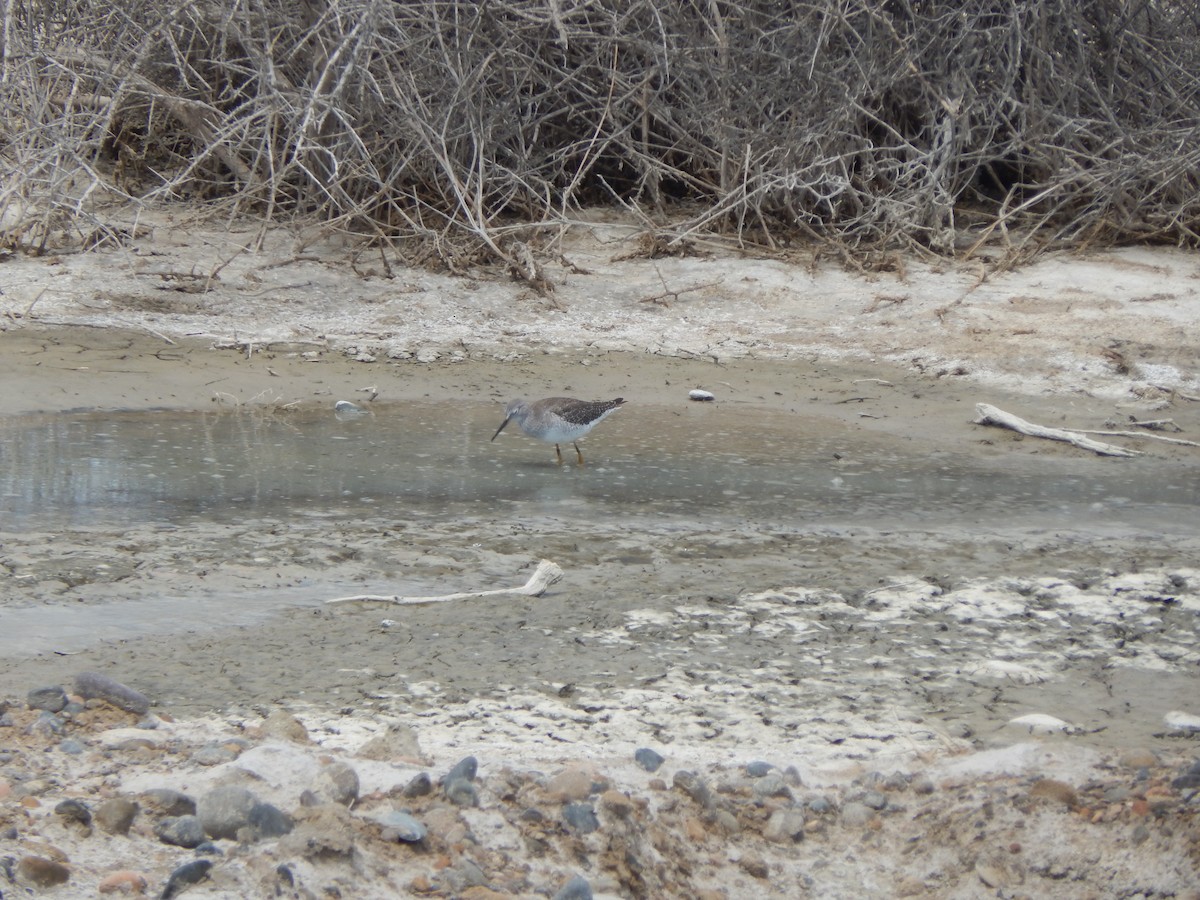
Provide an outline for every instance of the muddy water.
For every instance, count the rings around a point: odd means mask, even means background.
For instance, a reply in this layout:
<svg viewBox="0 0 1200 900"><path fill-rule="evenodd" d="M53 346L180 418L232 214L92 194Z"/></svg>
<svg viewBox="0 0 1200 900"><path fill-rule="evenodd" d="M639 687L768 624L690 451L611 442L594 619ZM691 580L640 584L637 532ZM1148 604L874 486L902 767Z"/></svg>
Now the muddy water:
<svg viewBox="0 0 1200 900"><path fill-rule="evenodd" d="M1014 465L992 464L869 436L835 421L804 419L786 413L704 404L685 409L628 406L585 441L586 462L578 467L571 447L557 466L552 448L511 431L490 442L497 423L494 405L407 404L372 406L365 415L339 415L325 408L290 412L100 412L9 420L0 452L0 498L4 503L5 531L52 530L151 521L170 525L349 512L358 517L395 516L446 522L465 517L489 519L554 515L576 522L623 520L632 524L746 522L785 528L863 524L882 528L1007 522L1087 529L1090 522L1111 528L1154 521L1161 527L1200 531L1200 468L1186 465L1130 464L1061 455Z"/></svg>
<svg viewBox="0 0 1200 900"><path fill-rule="evenodd" d="M1200 470L1170 457L1117 462L1066 452L991 458L942 451L919 438L881 435L841 422L734 404L629 405L583 441L586 465L556 465L552 448L510 430L491 443L499 412L493 404L410 403L373 406L367 416L338 417L331 410L93 413L9 419L0 451L6 581L0 604L0 657L13 665L0 688L26 687L33 672L57 672L55 652L78 654L72 668L107 667L181 710L295 701L384 711L519 690L577 693L591 709L659 683L674 697L697 697L698 740L735 740L738 715L755 715L771 741L803 732L851 732L887 744L898 716L934 731L991 739L1011 717L1030 712L1054 714L1107 741L1147 743L1180 697L1200 695L1196 591L1186 572L1200 557ZM568 574L545 598L413 607L325 607L321 600L352 593L433 594L520 584L538 556L555 560ZM1135 593L1112 579L1149 569L1176 573ZM997 678L986 662L1018 662L1024 674Z"/></svg>

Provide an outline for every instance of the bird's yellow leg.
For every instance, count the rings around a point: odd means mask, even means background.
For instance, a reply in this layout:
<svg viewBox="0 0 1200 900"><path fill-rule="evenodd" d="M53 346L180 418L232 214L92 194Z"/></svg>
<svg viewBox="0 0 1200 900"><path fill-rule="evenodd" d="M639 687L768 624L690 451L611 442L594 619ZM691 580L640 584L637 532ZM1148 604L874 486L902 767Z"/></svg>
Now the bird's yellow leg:
<svg viewBox="0 0 1200 900"><path fill-rule="evenodd" d="M556 455L558 464L561 465L563 464L562 453L561 455L561 450L558 444L555 444Z"/></svg>
<svg viewBox="0 0 1200 900"><path fill-rule="evenodd" d="M576 442L574 445L577 453L577 465L584 465L584 459L582 454Z"/></svg>

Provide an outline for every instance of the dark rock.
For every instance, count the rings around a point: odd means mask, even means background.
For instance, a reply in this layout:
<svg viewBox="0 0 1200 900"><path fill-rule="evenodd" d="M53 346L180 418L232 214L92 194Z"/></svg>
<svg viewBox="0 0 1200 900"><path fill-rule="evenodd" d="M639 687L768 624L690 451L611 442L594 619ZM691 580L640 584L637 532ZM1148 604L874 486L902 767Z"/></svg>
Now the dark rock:
<svg viewBox="0 0 1200 900"><path fill-rule="evenodd" d="M841 816L843 823L848 826L855 827L865 826L872 819L874 815L872 810L864 804L859 802L849 802L844 805Z"/></svg>
<svg viewBox="0 0 1200 900"><path fill-rule="evenodd" d="M70 878L70 869L62 863L36 856L25 856L16 864L15 873L17 881L37 887L50 887L67 883Z"/></svg>
<svg viewBox="0 0 1200 900"><path fill-rule="evenodd" d="M288 815L270 803L260 802L254 805L249 812L247 829L239 833L244 836L247 831L254 840L259 840L282 836L291 832L293 828L293 821Z"/></svg>
<svg viewBox="0 0 1200 900"><path fill-rule="evenodd" d="M57 684L33 689L28 692L27 699L27 704L30 709L44 710L53 713L61 712L68 704L68 698L63 688Z"/></svg>
<svg viewBox="0 0 1200 900"><path fill-rule="evenodd" d="M28 728L28 734L46 737L58 736L66 729L64 720L47 711L43 710Z"/></svg>
<svg viewBox="0 0 1200 900"><path fill-rule="evenodd" d="M413 798L425 796L431 793L433 789L432 780L428 773L422 772L415 776L407 783L402 792L402 795L407 798Z"/></svg>
<svg viewBox="0 0 1200 900"><path fill-rule="evenodd" d="M553 896L552 900L592 900L593 895L589 882L577 873L557 892Z"/></svg>
<svg viewBox="0 0 1200 900"><path fill-rule="evenodd" d="M456 779L462 779L472 783L476 777L478 765L477 760L474 756L468 756L458 762L449 772L444 779L444 783L448 783Z"/></svg>
<svg viewBox="0 0 1200 900"><path fill-rule="evenodd" d="M370 817L383 828L384 839L412 843L418 842L424 839L428 832L425 825L407 812L394 810L382 810Z"/></svg>
<svg viewBox="0 0 1200 900"><path fill-rule="evenodd" d="M583 834L591 833L599 829L600 825L593 806L590 802L568 803L563 808L563 819L573 828Z"/></svg>
<svg viewBox="0 0 1200 900"><path fill-rule="evenodd" d="M771 816L763 830L764 838L775 843L789 843L802 840L804 836L805 817L802 811L796 808L777 809Z"/></svg>
<svg viewBox="0 0 1200 900"><path fill-rule="evenodd" d="M72 738L67 738L60 743L58 747L59 751L71 755L79 755L86 751L86 746L81 742Z"/></svg>
<svg viewBox="0 0 1200 900"><path fill-rule="evenodd" d="M94 820L101 830L109 834L122 835L127 834L139 810L139 805L130 799L122 797L115 797L101 803L94 813Z"/></svg>
<svg viewBox="0 0 1200 900"><path fill-rule="evenodd" d="M761 778L765 776L775 768L771 763L759 760L750 762L746 764L745 768L746 774L753 778Z"/></svg>
<svg viewBox="0 0 1200 900"><path fill-rule="evenodd" d="M469 807L478 806L479 800L477 790L468 779L457 777L446 781L443 787L443 791L447 799L456 806Z"/></svg>
<svg viewBox="0 0 1200 900"><path fill-rule="evenodd" d="M154 826L154 834L164 843L191 849L196 847L203 843L206 838L205 831L200 819L194 815L183 815L185 816L163 818Z"/></svg>
<svg viewBox="0 0 1200 900"><path fill-rule="evenodd" d="M360 783L359 778L355 770L346 763L340 761L336 761L322 768L318 778L320 792L334 802L348 807L353 805L359 797Z"/></svg>
<svg viewBox="0 0 1200 900"><path fill-rule="evenodd" d="M212 860L202 859L191 861L180 866L172 872L160 896L160 900L170 900L188 887L204 880L208 877L213 864Z"/></svg>
<svg viewBox="0 0 1200 900"><path fill-rule="evenodd" d="M780 773L771 773L763 776L754 782L752 790L755 796L759 798L776 797L792 797L791 791Z"/></svg>
<svg viewBox="0 0 1200 900"><path fill-rule="evenodd" d="M648 748L640 748L635 751L634 757L635 763L645 770L652 773L657 771L665 761L663 756L652 749Z"/></svg>
<svg viewBox="0 0 1200 900"><path fill-rule="evenodd" d="M882 792L876 791L867 791L859 799L862 804L871 809L879 811L887 807L888 803L888 799Z"/></svg>
<svg viewBox="0 0 1200 900"><path fill-rule="evenodd" d="M150 701L145 695L101 673L83 672L75 677L75 692L85 699L100 699L117 708L139 715L144 715L150 709Z"/></svg>
<svg viewBox="0 0 1200 900"><path fill-rule="evenodd" d="M196 805L196 812L208 836L217 839L236 839L238 830L248 825L250 814L259 801L253 793L241 787L227 785L214 788L202 797Z"/></svg>
<svg viewBox="0 0 1200 900"><path fill-rule="evenodd" d="M233 747L223 744L207 744L196 749L191 755L191 760L199 765L208 766L220 765L235 760L241 753Z"/></svg>
<svg viewBox="0 0 1200 900"><path fill-rule="evenodd" d="M72 798L61 801L54 807L54 813L66 821L77 823L86 826L90 826L92 821L92 812L86 803L80 800Z"/></svg>
<svg viewBox="0 0 1200 900"><path fill-rule="evenodd" d="M673 785L682 790L695 802L706 808L710 808L713 804L712 794L706 783L695 773L684 769L676 772L673 778Z"/></svg>

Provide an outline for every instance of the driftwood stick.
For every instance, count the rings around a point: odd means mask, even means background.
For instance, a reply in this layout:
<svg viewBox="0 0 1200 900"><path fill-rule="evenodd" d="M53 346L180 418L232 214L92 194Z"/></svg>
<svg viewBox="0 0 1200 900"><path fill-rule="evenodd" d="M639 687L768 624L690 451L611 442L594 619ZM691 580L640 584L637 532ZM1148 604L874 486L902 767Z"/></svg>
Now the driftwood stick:
<svg viewBox="0 0 1200 900"><path fill-rule="evenodd" d="M542 559L529 580L522 587L457 593L436 596L410 597L395 595L356 595L326 600L326 604L339 604L355 602L378 602L405 605L423 604L456 600L508 595L540 596L551 585L563 577L563 570L556 564L548 560Z"/></svg>
<svg viewBox="0 0 1200 900"><path fill-rule="evenodd" d="M1113 436L1130 437L1138 439L1155 440L1185 446L1200 447L1200 443L1183 439L1173 438L1158 434L1144 432L1124 431L1082 430L1077 433L1104 436Z"/></svg>
<svg viewBox="0 0 1200 900"><path fill-rule="evenodd" d="M1037 425L985 403L976 404L977 417L974 421L975 424L1007 428L1028 436L1066 442L1103 456L1128 457L1139 455L1138 451L1130 450L1116 445L1099 442L1070 431Z"/></svg>

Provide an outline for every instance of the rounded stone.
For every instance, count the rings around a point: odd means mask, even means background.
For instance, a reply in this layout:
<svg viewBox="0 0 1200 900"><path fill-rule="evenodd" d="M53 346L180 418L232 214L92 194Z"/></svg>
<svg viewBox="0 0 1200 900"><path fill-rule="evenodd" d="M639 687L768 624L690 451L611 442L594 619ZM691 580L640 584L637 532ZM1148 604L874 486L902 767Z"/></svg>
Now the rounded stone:
<svg viewBox="0 0 1200 900"><path fill-rule="evenodd" d="M753 778L761 778L765 776L775 768L771 763L760 760L755 760L746 764L745 769L747 775Z"/></svg>
<svg viewBox="0 0 1200 900"><path fill-rule="evenodd" d="M169 788L154 788L141 793L138 797L147 810L153 814L173 816L194 815L197 811L195 801L187 795L179 791Z"/></svg>
<svg viewBox="0 0 1200 900"><path fill-rule="evenodd" d="M634 757L635 763L645 770L652 773L657 771L665 761L663 756L658 753L654 750L649 748L640 748L635 751Z"/></svg>
<svg viewBox="0 0 1200 900"><path fill-rule="evenodd" d="M154 831L159 840L165 843L189 849L195 848L204 842L206 838L204 827L198 817L193 815L163 818L155 826Z"/></svg>
<svg viewBox="0 0 1200 900"><path fill-rule="evenodd" d="M402 795L407 798L413 798L426 796L430 794L433 789L432 780L427 772L421 772L412 778L405 786L402 791Z"/></svg>
<svg viewBox="0 0 1200 900"><path fill-rule="evenodd" d="M776 810L771 816L763 830L763 838L775 843L790 843L802 840L804 836L805 817L801 810L794 808Z"/></svg>
<svg viewBox="0 0 1200 900"><path fill-rule="evenodd" d="M443 782L447 784L457 779L462 779L469 782L474 781L477 774L478 765L477 760L474 756L468 756L459 761L447 774Z"/></svg>
<svg viewBox="0 0 1200 900"><path fill-rule="evenodd" d="M139 895L143 894L148 884L146 877L140 873L132 870L121 870L109 874L99 881L97 888L100 894L116 894Z"/></svg>
<svg viewBox="0 0 1200 900"><path fill-rule="evenodd" d="M68 698L64 689L58 685L51 685L37 688L30 690L27 695L27 704L30 709L44 710L53 713L61 712L68 704Z"/></svg>
<svg viewBox="0 0 1200 900"><path fill-rule="evenodd" d="M252 792L240 787L228 785L216 787L200 798L196 806L196 812L208 836L217 839L235 839L239 829L249 824L249 817L258 800Z"/></svg>
<svg viewBox="0 0 1200 900"><path fill-rule="evenodd" d="M116 797L103 801L94 812L94 820L101 830L108 834L121 835L127 834L139 810L139 805L130 799L122 797Z"/></svg>
<svg viewBox="0 0 1200 900"><path fill-rule="evenodd" d="M869 807L862 803L858 802L849 802L843 807L841 815L842 821L845 825L855 827L864 826L870 822L874 815L874 813Z"/></svg>
<svg viewBox="0 0 1200 900"><path fill-rule="evenodd" d="M593 894L589 882L580 875L576 874L571 877L553 896L552 900L592 900Z"/></svg>
<svg viewBox="0 0 1200 900"><path fill-rule="evenodd" d="M81 800L71 798L59 802L54 809L55 814L65 820L87 826L92 823L92 813L87 804Z"/></svg>
<svg viewBox="0 0 1200 900"><path fill-rule="evenodd" d="M43 888L50 887L67 883L70 878L70 869L64 864L38 856L25 856L16 865L16 877L19 882Z"/></svg>
<svg viewBox="0 0 1200 900"><path fill-rule="evenodd" d="M567 803L563 809L563 819L573 828L583 834L591 833L599 829L600 824L591 803Z"/></svg>
<svg viewBox="0 0 1200 900"><path fill-rule="evenodd" d="M345 806L352 806L359 798L360 781L356 771L343 761L336 761L322 768L318 776L318 791L332 801Z"/></svg>
<svg viewBox="0 0 1200 900"><path fill-rule="evenodd" d="M412 843L418 842L424 839L428 832L427 826L408 813L400 810L388 809L372 814L371 818L382 827L385 838L403 842Z"/></svg>
<svg viewBox="0 0 1200 900"><path fill-rule="evenodd" d="M478 806L479 800L477 790L471 782L464 778L459 777L447 781L442 789L447 799L456 806L469 807Z"/></svg>
<svg viewBox="0 0 1200 900"><path fill-rule="evenodd" d="M248 815L247 829L252 837L257 840L279 837L291 832L293 828L293 821L288 815L273 805L265 802L259 802L254 805Z"/></svg>

